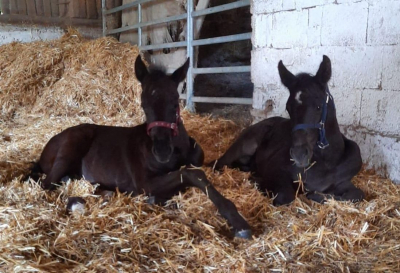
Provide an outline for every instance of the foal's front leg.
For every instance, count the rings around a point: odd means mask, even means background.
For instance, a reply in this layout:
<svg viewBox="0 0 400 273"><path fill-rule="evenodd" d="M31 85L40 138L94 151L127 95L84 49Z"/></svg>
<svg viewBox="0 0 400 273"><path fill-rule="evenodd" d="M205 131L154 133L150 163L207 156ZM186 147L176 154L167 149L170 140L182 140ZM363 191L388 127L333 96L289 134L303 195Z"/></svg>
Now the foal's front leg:
<svg viewBox="0 0 400 273"><path fill-rule="evenodd" d="M175 192L175 194L183 187L196 187L203 191L215 205L220 213L228 222L232 227L235 233L235 237L250 239L251 237L251 233L250 226L238 212L236 206L231 201L227 199L218 192L207 178L204 172L198 169L193 169L183 168L183 169L155 178L149 181L145 189L146 194L163 197L167 193Z"/></svg>
<svg viewBox="0 0 400 273"><path fill-rule="evenodd" d="M363 191L352 184L351 179L361 170L362 164L362 159L360 154L360 150L358 146L355 142L350 140L343 137L345 144L345 151L341 161L339 165L335 169L336 182L334 192L334 199L341 201L349 201L356 202L361 201L366 197Z"/></svg>

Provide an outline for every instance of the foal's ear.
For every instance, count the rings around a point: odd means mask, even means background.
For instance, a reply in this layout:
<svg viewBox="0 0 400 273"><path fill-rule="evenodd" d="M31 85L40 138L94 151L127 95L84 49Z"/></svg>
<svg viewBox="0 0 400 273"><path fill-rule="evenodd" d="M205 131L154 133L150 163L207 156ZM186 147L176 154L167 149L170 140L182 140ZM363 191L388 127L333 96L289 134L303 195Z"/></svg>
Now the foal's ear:
<svg viewBox="0 0 400 273"><path fill-rule="evenodd" d="M280 77L283 84L284 85L290 90L291 89L296 85L297 81L297 77L295 76L286 68L281 60L278 64L278 68Z"/></svg>
<svg viewBox="0 0 400 273"><path fill-rule="evenodd" d="M143 81L145 77L148 73L148 71L145 65L142 60L140 55L138 55L135 62L135 70L136 78L141 82Z"/></svg>
<svg viewBox="0 0 400 273"><path fill-rule="evenodd" d="M323 55L323 60L321 63L317 73L315 77L320 83L325 84L330 80L332 71L331 70L331 62L329 58L325 55Z"/></svg>
<svg viewBox="0 0 400 273"><path fill-rule="evenodd" d="M172 80L178 84L184 80L186 76L189 66L189 62L190 58L187 58L186 62L171 75Z"/></svg>

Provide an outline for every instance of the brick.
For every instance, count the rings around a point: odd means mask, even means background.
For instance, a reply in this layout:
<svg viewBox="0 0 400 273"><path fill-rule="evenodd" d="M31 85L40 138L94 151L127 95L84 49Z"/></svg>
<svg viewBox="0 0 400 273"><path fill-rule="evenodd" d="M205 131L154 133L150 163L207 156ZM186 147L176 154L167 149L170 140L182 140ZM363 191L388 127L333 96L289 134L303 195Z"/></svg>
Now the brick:
<svg viewBox="0 0 400 273"><path fill-rule="evenodd" d="M366 41L367 20L368 14L368 3L364 2L336 5L328 5L324 6L323 12L321 36L321 44L324 46L347 46L364 45Z"/></svg>
<svg viewBox="0 0 400 273"><path fill-rule="evenodd" d="M360 2L360 0L336 0L337 4L349 3ZM375 1L377 0L363 0L361 1L370 2Z"/></svg>
<svg viewBox="0 0 400 273"><path fill-rule="evenodd" d="M380 88L381 83L382 59L383 57L382 48L364 47L331 47L331 59L333 63L334 85L340 87L363 89L368 88Z"/></svg>
<svg viewBox="0 0 400 273"><path fill-rule="evenodd" d="M251 9L252 14L265 14L280 11L282 10L282 1L270 0L252 0Z"/></svg>
<svg viewBox="0 0 400 273"><path fill-rule="evenodd" d="M400 48L398 44L397 46L393 46L385 47L383 51L383 59L382 80L382 88L384 89L395 90L400 91Z"/></svg>
<svg viewBox="0 0 400 273"><path fill-rule="evenodd" d="M398 156L400 153L400 143L396 137L388 137L377 134L373 134L368 130L361 127L345 126L341 128L344 135L356 142L360 146L361 154L366 169L375 169L377 173L388 177L396 184L400 184L400 157Z"/></svg>
<svg viewBox="0 0 400 273"><path fill-rule="evenodd" d="M364 90L362 95L361 110L361 120L360 124L370 130L384 134L391 134L400 135L400 124L398 118L400 115L400 92L388 91Z"/></svg>
<svg viewBox="0 0 400 273"><path fill-rule="evenodd" d="M334 3L334 0L297 0L296 3L296 7L297 9L308 8L312 7L321 6L330 3Z"/></svg>
<svg viewBox="0 0 400 273"><path fill-rule="evenodd" d="M265 47L271 44L271 39L272 19L272 15L268 14L268 15L261 14L263 15L256 15L252 17L252 30L253 28L252 37L252 43L255 48L264 47Z"/></svg>
<svg viewBox="0 0 400 273"><path fill-rule="evenodd" d="M400 1L381 1L375 3L369 7L368 32L368 44L373 45L385 45L398 44L400 40Z"/></svg>
<svg viewBox="0 0 400 273"><path fill-rule="evenodd" d="M336 107L336 113L339 125L358 125L360 122L361 108L360 110L361 100L361 95L362 91L358 90L334 87L330 90L334 99Z"/></svg>
<svg viewBox="0 0 400 273"><path fill-rule="evenodd" d="M283 0L282 3L282 11L289 10L294 10L296 7L296 1L294 0Z"/></svg>
<svg viewBox="0 0 400 273"><path fill-rule="evenodd" d="M316 7L318 8L313 8L308 10L308 20L307 39L307 43L308 47L320 46L321 44L321 32L322 18L322 14L323 8L321 7Z"/></svg>
<svg viewBox="0 0 400 273"><path fill-rule="evenodd" d="M303 47L307 47L307 36L308 14L307 10L302 11L293 11L276 13L273 15L272 24L271 37L272 35L272 44L274 48L282 48Z"/></svg>

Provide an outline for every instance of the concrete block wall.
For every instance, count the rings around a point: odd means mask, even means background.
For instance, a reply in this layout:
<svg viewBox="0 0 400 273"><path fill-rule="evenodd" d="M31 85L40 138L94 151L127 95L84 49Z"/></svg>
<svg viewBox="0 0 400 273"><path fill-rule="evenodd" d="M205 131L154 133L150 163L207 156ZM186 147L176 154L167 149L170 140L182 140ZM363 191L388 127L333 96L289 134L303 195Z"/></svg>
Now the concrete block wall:
<svg viewBox="0 0 400 273"><path fill-rule="evenodd" d="M45 26L25 25L19 25L1 24L0 22L0 45L1 45L17 41L20 42L30 42L44 40L48 40L59 39L63 35L65 31L62 27L52 26L43 27ZM84 37L89 38L97 38L102 37L102 28L77 27L77 29Z"/></svg>
<svg viewBox="0 0 400 273"><path fill-rule="evenodd" d="M368 168L372 168L389 177L396 183L400 183L400 46L400 0L252 0L251 6L253 35L252 39L253 47L251 64L252 68L252 80L254 84L253 113L257 121L264 118L277 115L286 116L285 105L289 93L282 85L278 74L277 65L280 59L293 73L306 72L315 74L324 54L331 58L333 74L329 85L337 105L338 120L344 133L360 145L364 162Z"/></svg>

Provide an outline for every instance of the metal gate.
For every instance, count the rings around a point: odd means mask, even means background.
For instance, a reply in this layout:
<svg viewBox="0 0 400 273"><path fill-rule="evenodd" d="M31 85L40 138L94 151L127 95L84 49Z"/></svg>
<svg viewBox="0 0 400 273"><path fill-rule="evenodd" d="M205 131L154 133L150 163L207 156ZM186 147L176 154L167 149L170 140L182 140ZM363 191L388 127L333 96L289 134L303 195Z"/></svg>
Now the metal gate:
<svg viewBox="0 0 400 273"><path fill-rule="evenodd" d="M194 67L193 59L193 50L195 46L207 45L245 40L251 39L251 32L233 35L204 39L194 40L193 29L193 19L197 17L243 7L250 5L250 0L244 0L196 11L194 9L193 0L187 0L187 13L146 22L142 22L142 15L141 4L158 0L139 0L107 10L105 4L106 0L102 0L102 16L103 36L136 29L138 30L138 46L140 50L158 50L166 48L181 47L187 47L187 55L190 59L190 64L186 80L186 94L181 94L180 98L186 101L186 106L190 111L194 112L194 103L216 103L243 104L252 105L252 98L218 97L202 97L193 95L194 75L199 74L226 73L235 73L250 72L250 66L217 67L207 68L198 68ZM187 34L186 41L149 45L142 46L141 35L142 35L141 28L158 24L181 20L187 19ZM136 24L115 29L107 30L106 25L106 16L133 7L138 7L138 23Z"/></svg>

